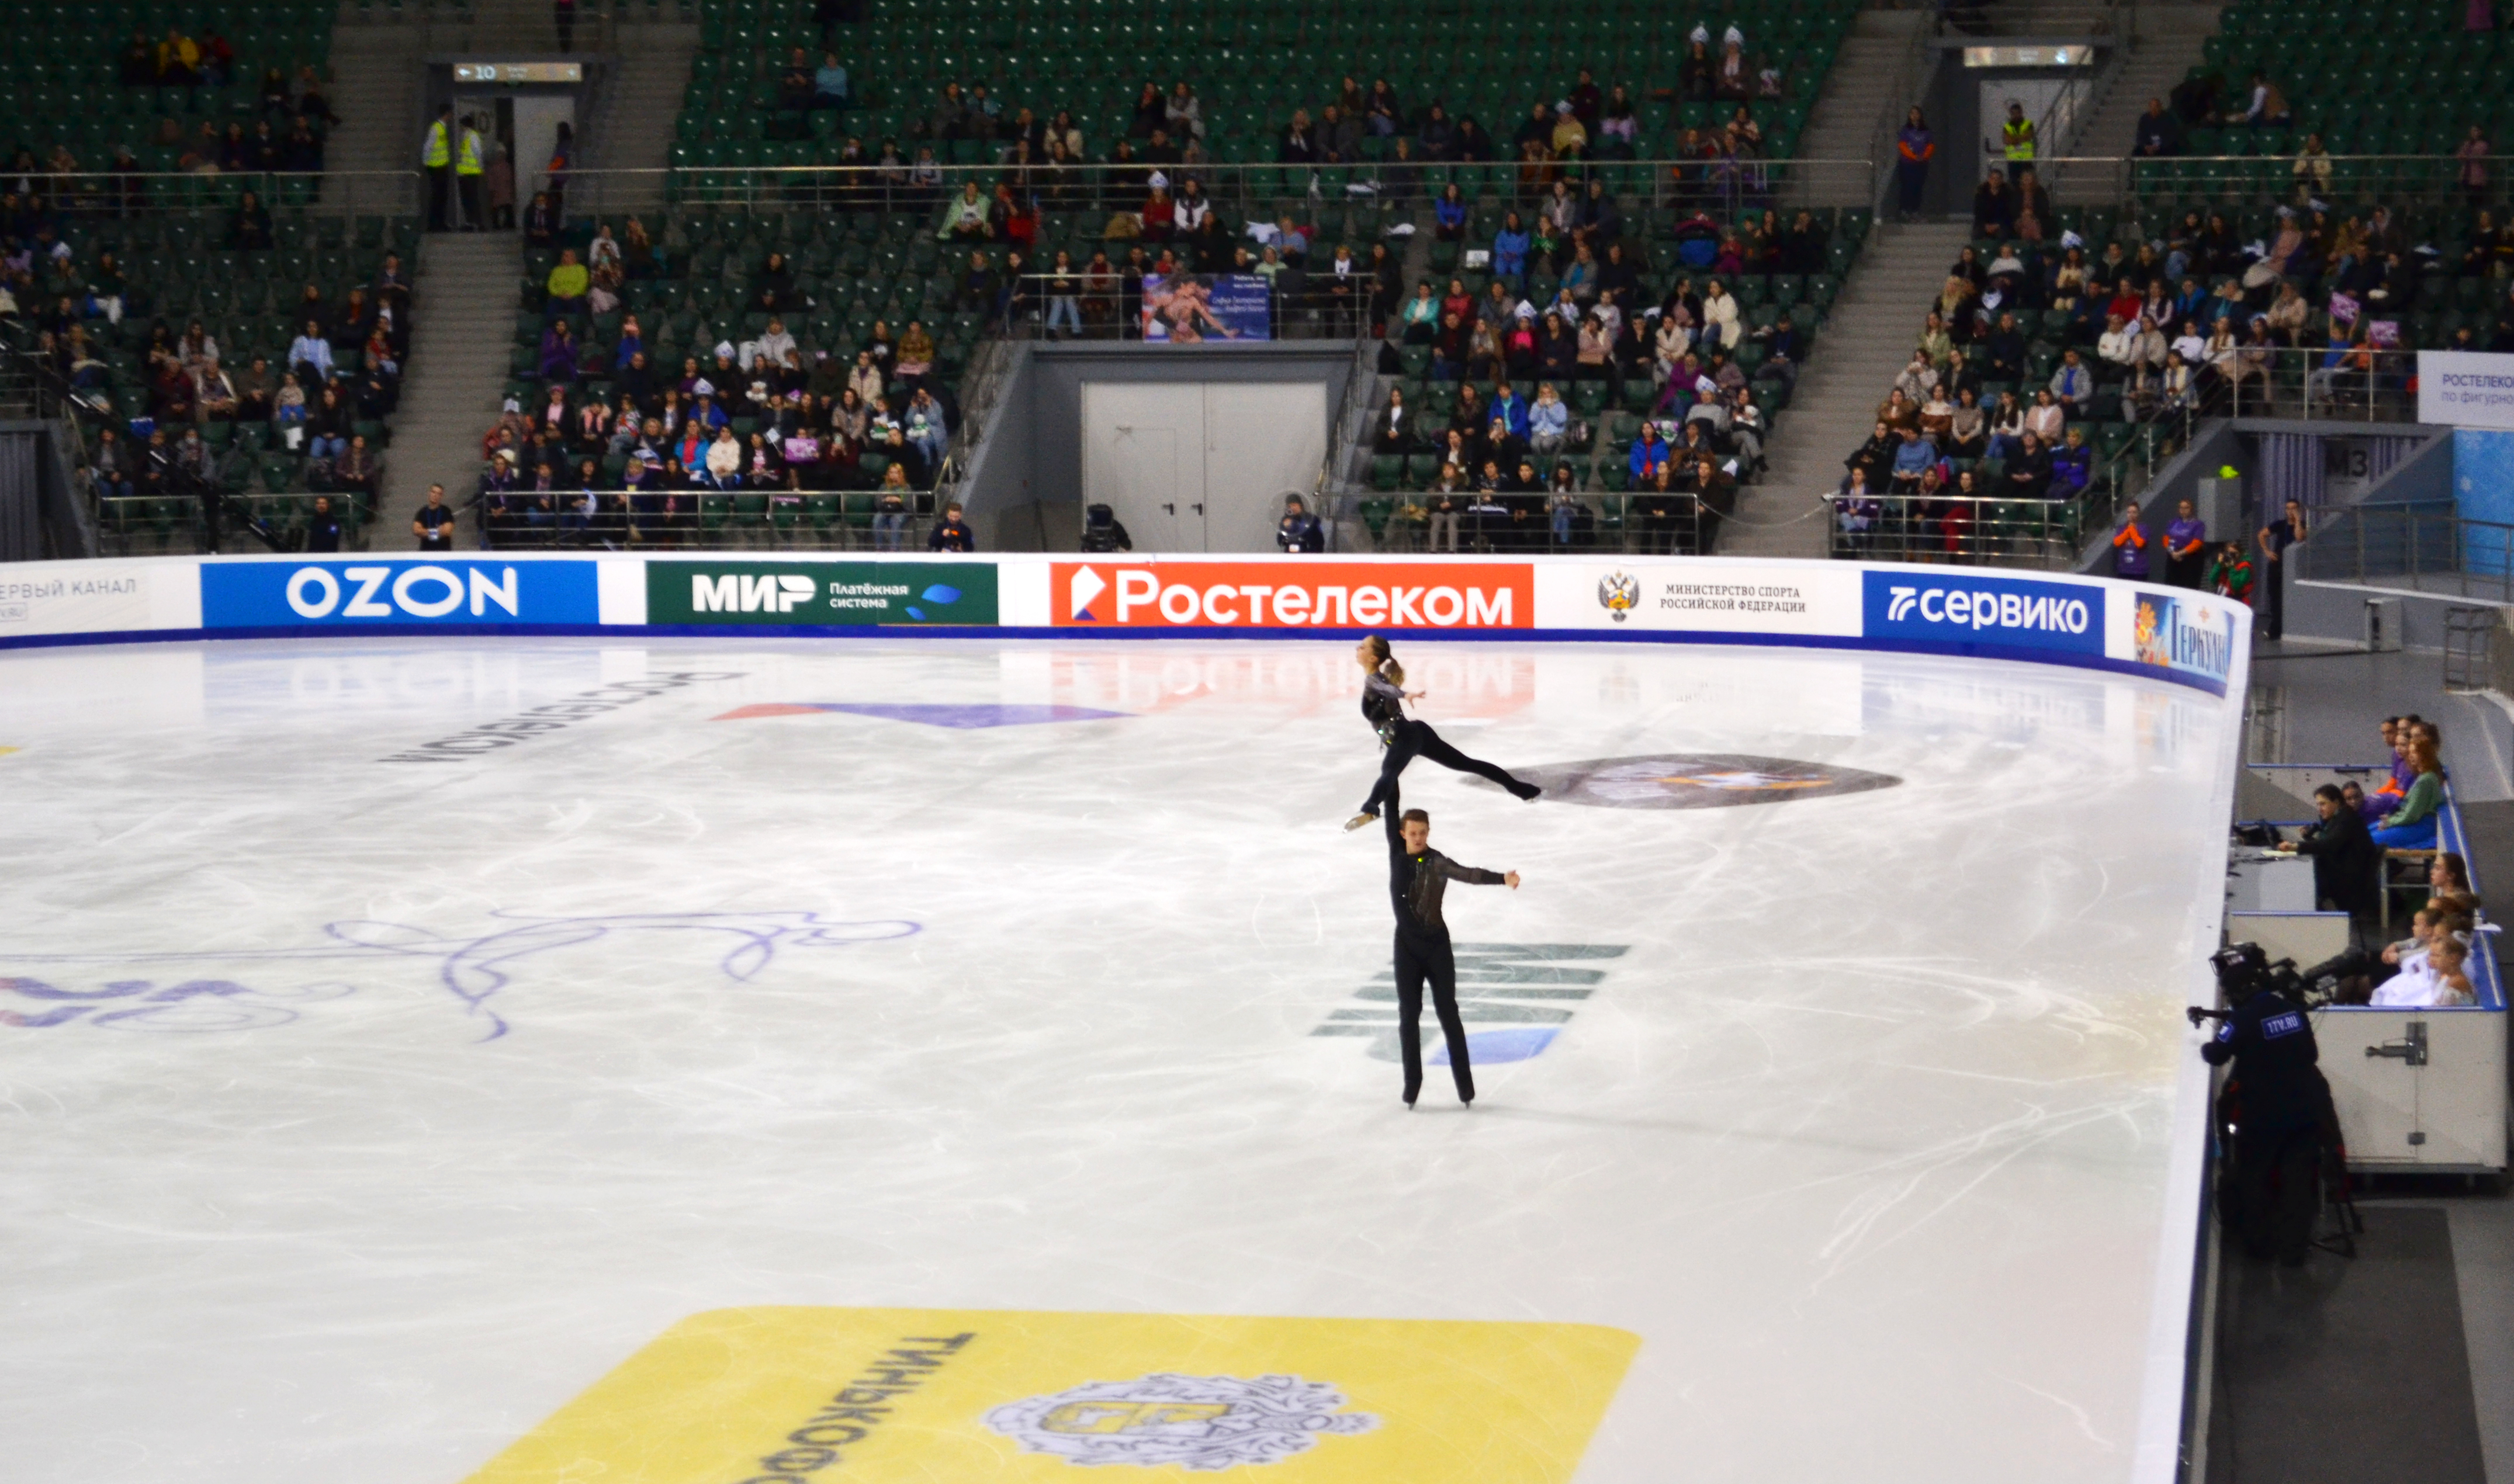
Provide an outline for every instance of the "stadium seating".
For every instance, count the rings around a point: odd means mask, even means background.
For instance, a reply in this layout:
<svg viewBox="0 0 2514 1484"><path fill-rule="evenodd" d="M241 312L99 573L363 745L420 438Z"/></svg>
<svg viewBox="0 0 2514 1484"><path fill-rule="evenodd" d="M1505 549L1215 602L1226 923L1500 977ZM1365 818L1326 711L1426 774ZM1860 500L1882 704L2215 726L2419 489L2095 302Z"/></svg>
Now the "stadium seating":
<svg viewBox="0 0 2514 1484"><path fill-rule="evenodd" d="M2292 112L2286 126L2265 128L2202 121L2188 130L2181 159L2140 162L2133 184L2143 200L2264 201L2294 198L2293 155L2313 134L2336 160L2325 194L2347 200L2375 195L2396 201L2449 190L2456 178L2450 156L2477 124L2494 140L2514 130L2514 93L2501 86L2514 50L2506 30L2468 32L2464 0L2382 0L2371 5L2291 4L2281 0L2242 0L2222 11L2219 31L2204 42L2204 60L2187 75L2181 94L2212 100L2211 113L2242 112L2256 71L2282 91Z"/></svg>
<svg viewBox="0 0 2514 1484"><path fill-rule="evenodd" d="M260 88L270 67L293 84L307 66L321 71L329 60L335 7L331 0L243 0L242 4L74 3L70 0L23 0L11 8L11 45L0 53L0 139L41 167L52 163L56 148L64 149L83 171L102 171L126 147L145 172L177 172L205 123L222 131L231 121L249 129L263 116ZM222 44L232 56L215 75L206 59L195 82L157 85L153 55L172 29L214 51ZM129 53L137 43L150 59L137 70Z"/></svg>
<svg viewBox="0 0 2514 1484"><path fill-rule="evenodd" d="M1638 100L1676 83L1689 32L1702 24L1718 39L1732 22L1746 34L1746 54L1780 66L1787 82L1784 99L1752 104L1770 158L1791 153L1856 0L1770 0L1702 13L1611 0L1528 26L1520 11L1485 0L1407 0L1364 9L1281 7L1241 0L1154 5L1141 0L1057 0L1018 5L970 0L870 0L864 21L821 30L808 0L706 0L702 43L678 126L675 164L748 167L834 163L844 136L912 144L947 82L985 88L1007 121L1024 106L1042 119L1070 110L1095 160L1124 132L1141 86L1188 81L1202 99L1206 156L1215 164L1271 164L1291 111L1330 100L1344 79L1390 79L1409 108L1439 97L1454 117L1471 114L1503 139L1534 102L1555 100L1587 66L1602 88L1625 82ZM808 139L772 140L777 78L796 47L816 65L825 43L848 69L856 114L814 113ZM1646 103L1638 159L1665 158L1678 131L1726 119L1727 108L1692 100L1674 107ZM939 163L978 164L993 156L984 140L937 140ZM1374 157L1391 146L1365 140Z"/></svg>
<svg viewBox="0 0 2514 1484"><path fill-rule="evenodd" d="M197 320L219 347L222 366L232 378L263 356L276 374L285 370L289 345L302 327L297 310L304 288L314 287L327 306L338 309L351 288L374 285L389 254L399 256L405 275L416 277L424 239L416 217L338 217L285 205L273 212L274 245L267 251L239 251L225 245L228 215L215 210L139 214L127 219L65 217L63 237L74 253L61 268L78 280L93 276L108 253L122 272L127 311L118 327L101 317L82 321L99 365L81 379L86 389L108 398L118 422L151 413L147 346L157 326L179 336ZM203 429L221 456L228 494L282 531L301 524L309 505L306 460L262 423L212 421ZM130 541L173 532L177 513L144 500L107 502L106 535ZM335 365L346 391L365 369L363 351L336 345ZM390 445L389 425L361 412L353 423L379 453ZM335 505L352 526L370 518L369 502L340 498ZM96 417L85 429L93 447Z"/></svg>

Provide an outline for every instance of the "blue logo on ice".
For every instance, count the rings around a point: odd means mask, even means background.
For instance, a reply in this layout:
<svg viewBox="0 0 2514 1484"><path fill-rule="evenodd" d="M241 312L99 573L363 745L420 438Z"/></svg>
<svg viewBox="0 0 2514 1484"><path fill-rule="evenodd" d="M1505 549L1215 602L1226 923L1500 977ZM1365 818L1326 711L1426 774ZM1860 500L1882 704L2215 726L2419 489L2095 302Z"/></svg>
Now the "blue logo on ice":
<svg viewBox="0 0 2514 1484"><path fill-rule="evenodd" d="M595 563L588 561L497 561L446 557L434 560L384 558L305 562L209 562L200 568L204 627L212 629L346 625L418 627L439 624L594 624L600 622Z"/></svg>
<svg viewBox="0 0 2514 1484"><path fill-rule="evenodd" d="M2057 650L2099 655L2104 651L2106 588L1986 576L1944 577L1899 572L1865 572L1865 636L2010 648Z"/></svg>

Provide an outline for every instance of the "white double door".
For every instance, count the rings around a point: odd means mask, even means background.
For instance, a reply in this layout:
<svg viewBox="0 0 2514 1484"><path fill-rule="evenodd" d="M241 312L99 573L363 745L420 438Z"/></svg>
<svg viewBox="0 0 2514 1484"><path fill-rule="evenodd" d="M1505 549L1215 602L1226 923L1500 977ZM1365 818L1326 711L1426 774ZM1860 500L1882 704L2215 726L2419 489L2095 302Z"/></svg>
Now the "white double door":
<svg viewBox="0 0 2514 1484"><path fill-rule="evenodd" d="M1326 458L1326 384L1319 382L1092 382L1084 383L1081 403L1084 504L1108 503L1139 551L1271 551L1285 494L1312 495Z"/></svg>

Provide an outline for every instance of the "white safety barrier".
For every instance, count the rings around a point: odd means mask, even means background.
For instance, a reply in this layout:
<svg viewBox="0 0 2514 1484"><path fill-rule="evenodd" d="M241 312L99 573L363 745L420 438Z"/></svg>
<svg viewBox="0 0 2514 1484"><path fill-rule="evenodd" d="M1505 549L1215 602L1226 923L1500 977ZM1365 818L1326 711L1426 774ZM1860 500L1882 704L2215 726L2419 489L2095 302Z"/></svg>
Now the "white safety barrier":
<svg viewBox="0 0 2514 1484"><path fill-rule="evenodd" d="M2085 578L1936 566L1632 557L1404 557L697 554L424 555L173 557L0 566L0 646L411 630L692 633L733 624L824 633L934 629L1084 635L1292 636L1382 631L1412 636L1744 643L1902 650L2053 662L2146 674L2221 694L2248 640L2249 610L2214 594Z"/></svg>
<svg viewBox="0 0 2514 1484"><path fill-rule="evenodd" d="M1255 555L853 554L656 553L177 557L0 567L0 646L389 633L701 635L737 627L801 636L1211 637L1344 637L1374 631L1419 639L1659 642L1901 651L2099 668L2192 687L2240 706L2250 649L2250 610L2213 594L2106 580L1965 567L1630 556L1354 557ZM2181 1435L2206 1369L2194 1367L2214 1246L2208 1210L2210 1076L2194 1039L2177 1071L2175 1128L2131 1477L2143 1484L2175 1478ZM2187 1002L2215 1003L2207 961L2219 943L2224 860L2195 862ZM2225 726L2218 812L2230 817L2241 726Z"/></svg>

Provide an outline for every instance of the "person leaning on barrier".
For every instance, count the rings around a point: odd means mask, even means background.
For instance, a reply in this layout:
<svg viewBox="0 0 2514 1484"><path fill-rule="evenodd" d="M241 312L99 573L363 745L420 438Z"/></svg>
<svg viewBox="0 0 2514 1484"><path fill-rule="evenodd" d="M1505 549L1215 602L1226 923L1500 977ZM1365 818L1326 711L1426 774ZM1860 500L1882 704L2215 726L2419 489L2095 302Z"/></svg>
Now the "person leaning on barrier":
<svg viewBox="0 0 2514 1484"><path fill-rule="evenodd" d="M1307 511L1304 501L1298 496L1286 498L1285 511L1278 523L1276 539L1279 549L1287 553L1316 553L1324 551L1325 534L1321 521Z"/></svg>
<svg viewBox="0 0 2514 1484"><path fill-rule="evenodd" d="M2228 1198L2223 1204L2232 1229L2254 1261L2275 1257L2285 1266L2302 1265L2317 1207L2317 1170L2323 1146L2339 1139L2328 1086L2318 1068L2318 1046L2291 971L2273 972L2258 946L2240 943L2214 956L2221 990L2233 1008L2221 1013L2218 1032L2201 1051L2210 1065L2233 1065L2218 1100L2220 1122L2235 1125L2224 1176ZM2209 1013L2192 1009L2195 1023Z"/></svg>

